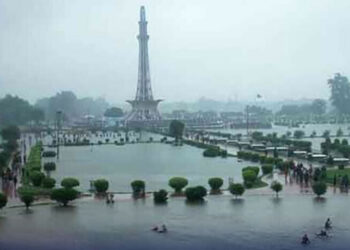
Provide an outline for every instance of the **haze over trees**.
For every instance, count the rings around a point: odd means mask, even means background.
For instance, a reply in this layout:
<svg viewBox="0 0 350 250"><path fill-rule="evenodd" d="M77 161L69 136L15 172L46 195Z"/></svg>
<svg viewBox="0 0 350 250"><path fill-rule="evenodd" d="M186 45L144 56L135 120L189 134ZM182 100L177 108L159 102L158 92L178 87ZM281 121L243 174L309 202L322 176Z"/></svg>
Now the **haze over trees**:
<svg viewBox="0 0 350 250"><path fill-rule="evenodd" d="M327 102L325 100L321 99L315 99L311 104L295 105L283 105L280 110L276 113L279 115L291 115L289 116L298 115L310 115L308 114L322 115L326 113L327 106Z"/></svg>
<svg viewBox="0 0 350 250"><path fill-rule="evenodd" d="M350 113L350 84L348 79L346 76L342 76L340 73L336 73L334 77L328 80L328 83L331 90L331 95L330 99L333 105L339 113L348 114Z"/></svg>
<svg viewBox="0 0 350 250"><path fill-rule="evenodd" d="M6 95L4 98L0 99L0 126L5 127L11 125L23 125L27 123L32 121L36 123L40 121L44 120L44 112L40 109L33 106L27 101L16 96Z"/></svg>
<svg viewBox="0 0 350 250"><path fill-rule="evenodd" d="M117 107L110 107L112 108L108 108L104 113L104 116L109 117L115 118L120 117L122 117L124 115L123 110Z"/></svg>
<svg viewBox="0 0 350 250"><path fill-rule="evenodd" d="M40 99L36 102L35 106L42 109L45 113L46 120L51 120L55 118L56 111L61 110L67 119L74 118L85 115L93 115L99 117L103 116L104 112L105 112L109 105L104 98L99 98L95 99L88 97L79 99L73 92L69 91L63 91L58 93L54 96Z"/></svg>

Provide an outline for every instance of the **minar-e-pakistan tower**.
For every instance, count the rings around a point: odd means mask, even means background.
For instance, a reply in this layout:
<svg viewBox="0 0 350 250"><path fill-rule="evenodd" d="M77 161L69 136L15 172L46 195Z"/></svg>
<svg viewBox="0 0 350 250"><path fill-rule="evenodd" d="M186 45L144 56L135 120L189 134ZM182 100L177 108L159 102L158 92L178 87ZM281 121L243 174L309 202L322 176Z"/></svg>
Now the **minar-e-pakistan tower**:
<svg viewBox="0 0 350 250"><path fill-rule="evenodd" d="M157 108L158 104L161 100L154 100L152 92L150 74L149 64L148 49L148 41L149 37L147 33L147 24L144 5L140 10L139 33L137 37L139 42L139 53L138 76L138 82L137 87L136 96L135 100L126 101L132 105L132 110L126 117L126 122L140 122L159 121L161 118L160 114Z"/></svg>

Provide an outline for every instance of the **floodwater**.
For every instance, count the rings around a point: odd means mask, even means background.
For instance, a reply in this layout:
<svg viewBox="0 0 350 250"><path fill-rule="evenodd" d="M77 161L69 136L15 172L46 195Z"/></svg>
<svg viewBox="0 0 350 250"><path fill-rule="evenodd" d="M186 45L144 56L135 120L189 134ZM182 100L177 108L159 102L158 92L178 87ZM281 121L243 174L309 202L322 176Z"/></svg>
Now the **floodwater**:
<svg viewBox="0 0 350 250"><path fill-rule="evenodd" d="M168 184L168 180L175 176L181 176L189 179L189 185L202 185L207 186L208 179L212 177L221 177L225 180L224 187L226 188L228 184L228 178L233 177L235 181L239 182L242 180L241 171L242 168L253 164L248 162L238 162L236 158L231 157L223 158L219 157L215 158L207 158L202 156L203 149L201 149L186 145L180 147L176 147L168 144L156 143L141 143L137 144L127 144L123 146L109 145L79 146L60 147L60 158L57 162L57 169L50 174L59 182L63 177L75 177L80 180L82 190L89 190L90 180L104 178L108 180L110 184L110 190L120 192L131 192L130 183L137 178L146 181L146 190L151 191L157 190L163 188L170 190ZM45 159L45 161L56 160L55 159Z"/></svg>
<svg viewBox="0 0 350 250"><path fill-rule="evenodd" d="M313 150L317 151L321 151L320 144L326 140L318 136L323 136L324 131L329 130L333 140L337 138L341 140L345 138L349 140L350 132L350 124L307 124L301 126L298 128L289 128L286 126L274 126L270 129L250 129L250 132L257 131L261 132L265 135L272 133L277 133L278 136L284 135L289 131L293 135L294 131L299 130L304 131L306 137L308 137L315 131L317 137L313 138L305 138L301 140L311 141ZM219 131L223 133L240 134L247 135L247 129L210 129L207 131ZM343 132L344 137L333 137L337 135L336 134L339 127Z"/></svg>
<svg viewBox="0 0 350 250"><path fill-rule="evenodd" d="M30 213L26 213L24 208L18 208L6 209L0 212L0 249L9 250L42 250L82 249L86 250L109 249L269 249L273 250L288 249L347 249L350 242L349 233L350 218L349 213L350 197L343 195L329 193L324 201L316 201L311 195L286 195L278 200L269 195L261 196L249 195L240 200L235 200L230 196L208 196L203 204L187 204L183 198L171 198L167 205L154 205L151 198L134 201L130 200L118 201L112 205L108 205L103 201L85 201L75 202L72 207L65 208L54 205L33 207ZM315 237L315 233L319 232L327 217L331 217L334 226L331 232L332 238L322 240ZM160 234L150 230L151 226L163 224L167 225L169 231L165 234ZM311 245L303 246L299 242L304 233L308 233L311 241Z"/></svg>

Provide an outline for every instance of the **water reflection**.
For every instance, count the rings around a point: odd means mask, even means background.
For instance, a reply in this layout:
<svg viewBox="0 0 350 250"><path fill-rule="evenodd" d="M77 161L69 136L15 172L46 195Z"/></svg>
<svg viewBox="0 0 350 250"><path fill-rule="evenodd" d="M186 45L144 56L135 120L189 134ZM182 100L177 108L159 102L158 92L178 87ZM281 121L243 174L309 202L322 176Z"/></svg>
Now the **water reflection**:
<svg viewBox="0 0 350 250"><path fill-rule="evenodd" d="M280 206L281 202L282 204L283 199L280 197L274 197L271 199L274 206L277 207L275 206Z"/></svg>
<svg viewBox="0 0 350 250"><path fill-rule="evenodd" d="M326 218L331 217L334 228L332 234L335 236L326 242L314 239L307 249L346 249L350 242L348 235L349 231L350 219L348 212L350 201L346 196L338 195L315 201L314 196L304 195L285 195L279 200L271 197L249 195L239 199L224 195L219 197L208 196L205 201L198 203L185 202L185 198L170 198L166 205L155 205L151 197L135 201L131 200L117 201L115 206L108 206L103 202L95 200L75 201L70 207L61 207L56 205L42 206L33 206L31 214L26 214L24 208L6 209L0 212L0 241L2 249L30 250L45 249L53 249L59 241L59 249L81 250L110 249L269 249L273 250L288 249L301 249L300 240L303 232L313 236L324 224ZM166 224L169 230L168 234L164 235L151 232L150 228L155 225Z"/></svg>
<svg viewBox="0 0 350 250"><path fill-rule="evenodd" d="M207 201L204 199L200 199L202 200L193 201L185 200L185 204L188 206L203 206L207 205Z"/></svg>
<svg viewBox="0 0 350 250"><path fill-rule="evenodd" d="M231 199L231 204L233 204L235 206L243 206L245 201L243 198L235 198Z"/></svg>
<svg viewBox="0 0 350 250"><path fill-rule="evenodd" d="M323 197L314 197L313 200L313 204L323 206L324 204L325 202L326 204L327 198Z"/></svg>

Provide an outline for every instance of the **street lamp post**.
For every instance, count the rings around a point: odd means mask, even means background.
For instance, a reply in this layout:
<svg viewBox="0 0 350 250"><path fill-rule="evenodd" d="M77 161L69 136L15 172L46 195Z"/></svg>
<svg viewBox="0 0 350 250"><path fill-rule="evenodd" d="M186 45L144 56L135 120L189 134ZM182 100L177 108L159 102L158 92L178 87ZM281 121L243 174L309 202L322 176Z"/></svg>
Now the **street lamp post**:
<svg viewBox="0 0 350 250"><path fill-rule="evenodd" d="M249 136L249 105L247 105L246 108L246 123L247 137Z"/></svg>
<svg viewBox="0 0 350 250"><path fill-rule="evenodd" d="M56 148L57 150L56 155L58 161L59 158L59 136L60 126L61 126L60 122L62 111L58 110L57 112L56 110Z"/></svg>

